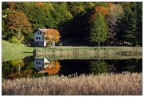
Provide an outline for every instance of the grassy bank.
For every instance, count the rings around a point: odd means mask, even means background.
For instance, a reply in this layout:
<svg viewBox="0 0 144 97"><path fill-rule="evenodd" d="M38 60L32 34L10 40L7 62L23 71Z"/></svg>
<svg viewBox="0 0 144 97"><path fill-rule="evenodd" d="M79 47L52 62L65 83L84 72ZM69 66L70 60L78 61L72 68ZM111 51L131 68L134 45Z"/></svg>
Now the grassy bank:
<svg viewBox="0 0 144 97"><path fill-rule="evenodd" d="M12 80L3 80L2 83L2 94L5 95L142 95L142 74L140 73L123 73L119 74L110 74L92 75L83 75L71 78L70 77L62 76L53 76L38 78L24 78Z"/></svg>
<svg viewBox="0 0 144 97"><path fill-rule="evenodd" d="M134 58L142 58L142 47L53 47L55 48L49 47L50 48L46 47L48 48L36 48L36 56L39 57L45 57L49 59L117 59Z"/></svg>
<svg viewBox="0 0 144 97"><path fill-rule="evenodd" d="M33 47L27 47L22 44L14 44L4 40L2 40L2 61L6 61L18 58L21 57L19 58L23 58L23 57L32 55L32 53L34 49Z"/></svg>

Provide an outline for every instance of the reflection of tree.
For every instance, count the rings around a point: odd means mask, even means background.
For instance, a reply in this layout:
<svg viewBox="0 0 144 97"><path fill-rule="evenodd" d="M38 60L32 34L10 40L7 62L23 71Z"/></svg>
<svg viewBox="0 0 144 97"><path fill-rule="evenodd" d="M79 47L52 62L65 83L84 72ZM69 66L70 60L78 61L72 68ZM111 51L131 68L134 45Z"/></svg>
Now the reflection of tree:
<svg viewBox="0 0 144 97"><path fill-rule="evenodd" d="M31 57L27 58L21 59L20 58L13 60L1 63L3 64L2 67L2 74L3 78L13 78L25 76L32 76L33 70L32 70L34 62L33 61L33 56L32 58Z"/></svg>
<svg viewBox="0 0 144 97"><path fill-rule="evenodd" d="M57 74L59 72L60 68L61 67L60 62L56 61L52 61L50 62L48 67L44 69L48 74Z"/></svg>
<svg viewBox="0 0 144 97"><path fill-rule="evenodd" d="M95 74L104 73L108 71L108 64L104 61L91 61L90 64L90 71Z"/></svg>
<svg viewBox="0 0 144 97"><path fill-rule="evenodd" d="M19 58L17 59L6 62L2 62L5 63L2 67L3 71L2 69L4 77L7 78L12 78L17 77L21 75L20 70L23 66L24 68L24 63L22 59Z"/></svg>
<svg viewBox="0 0 144 97"><path fill-rule="evenodd" d="M8 62L13 66L15 66L19 68L19 67L23 67L24 65L24 63L22 59L18 58L19 59L16 59Z"/></svg>
<svg viewBox="0 0 144 97"><path fill-rule="evenodd" d="M141 72L142 70L142 60L129 60L125 61L122 63L126 65L122 65L122 67L123 71L136 72Z"/></svg>

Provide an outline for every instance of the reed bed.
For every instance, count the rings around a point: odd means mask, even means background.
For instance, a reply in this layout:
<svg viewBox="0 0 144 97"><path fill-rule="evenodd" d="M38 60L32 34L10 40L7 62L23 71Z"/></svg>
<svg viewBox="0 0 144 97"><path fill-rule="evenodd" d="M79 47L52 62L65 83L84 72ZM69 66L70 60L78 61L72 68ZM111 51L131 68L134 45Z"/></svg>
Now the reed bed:
<svg viewBox="0 0 144 97"><path fill-rule="evenodd" d="M65 77L67 76L53 76L37 78L24 78L16 79L12 80L6 79L2 81L2 94L5 95L142 95L142 74L140 73L133 73L125 72L127 73L113 74L114 73L95 75L82 75L73 77L71 76Z"/></svg>
<svg viewBox="0 0 144 97"><path fill-rule="evenodd" d="M53 47L55 48L49 47L45 47L47 48L35 48L35 56L38 57L48 57L48 59L74 59L72 58L81 59L118 59L125 58L123 59L128 58L142 58L142 48L140 47Z"/></svg>

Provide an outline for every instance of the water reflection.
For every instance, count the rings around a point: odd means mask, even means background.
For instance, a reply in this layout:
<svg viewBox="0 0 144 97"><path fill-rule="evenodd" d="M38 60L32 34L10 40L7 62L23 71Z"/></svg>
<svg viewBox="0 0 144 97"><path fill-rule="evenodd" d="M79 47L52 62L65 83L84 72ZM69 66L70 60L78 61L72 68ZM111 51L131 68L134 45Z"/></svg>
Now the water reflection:
<svg viewBox="0 0 144 97"><path fill-rule="evenodd" d="M95 74L101 73L105 73L108 72L108 64L104 61L90 61L90 71Z"/></svg>
<svg viewBox="0 0 144 97"><path fill-rule="evenodd" d="M42 73L43 71L44 73L44 70L47 66L48 68L48 66L50 62L50 60L49 62L46 58L42 58L40 59L34 59L34 68L38 71Z"/></svg>
<svg viewBox="0 0 144 97"><path fill-rule="evenodd" d="M77 73L77 75L84 74L92 74L90 73L96 74L110 72L116 73L120 73L124 71L133 72L142 72L142 59L137 59L119 60L49 60L45 58L35 58L32 56L28 57L26 57L22 59L19 58L11 61L2 62L2 77L7 79L11 79L23 77L37 77L53 75L57 74L58 75L69 75Z"/></svg>
<svg viewBox="0 0 144 97"><path fill-rule="evenodd" d="M34 68L40 73L47 73L51 75L53 74L57 74L59 71L61 66L59 62L54 60L53 61L49 61L45 58L40 58L42 59L36 58L38 59L34 59Z"/></svg>

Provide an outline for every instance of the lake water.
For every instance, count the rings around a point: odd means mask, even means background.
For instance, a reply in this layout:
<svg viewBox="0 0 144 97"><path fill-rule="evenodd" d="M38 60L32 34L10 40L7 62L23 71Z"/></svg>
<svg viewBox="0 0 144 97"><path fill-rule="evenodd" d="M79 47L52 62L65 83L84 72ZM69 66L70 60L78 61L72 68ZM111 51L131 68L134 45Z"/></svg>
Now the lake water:
<svg viewBox="0 0 144 97"><path fill-rule="evenodd" d="M132 72L142 72L142 59L113 59L115 60L109 59L86 59L88 60L80 59L73 59L53 60L49 60L45 58L34 58L34 56L28 56L22 59L20 58L14 60L2 62L2 78L8 79L12 79L26 77L39 77L46 76L57 75L74 76L84 74L94 74L109 73L113 73Z"/></svg>

